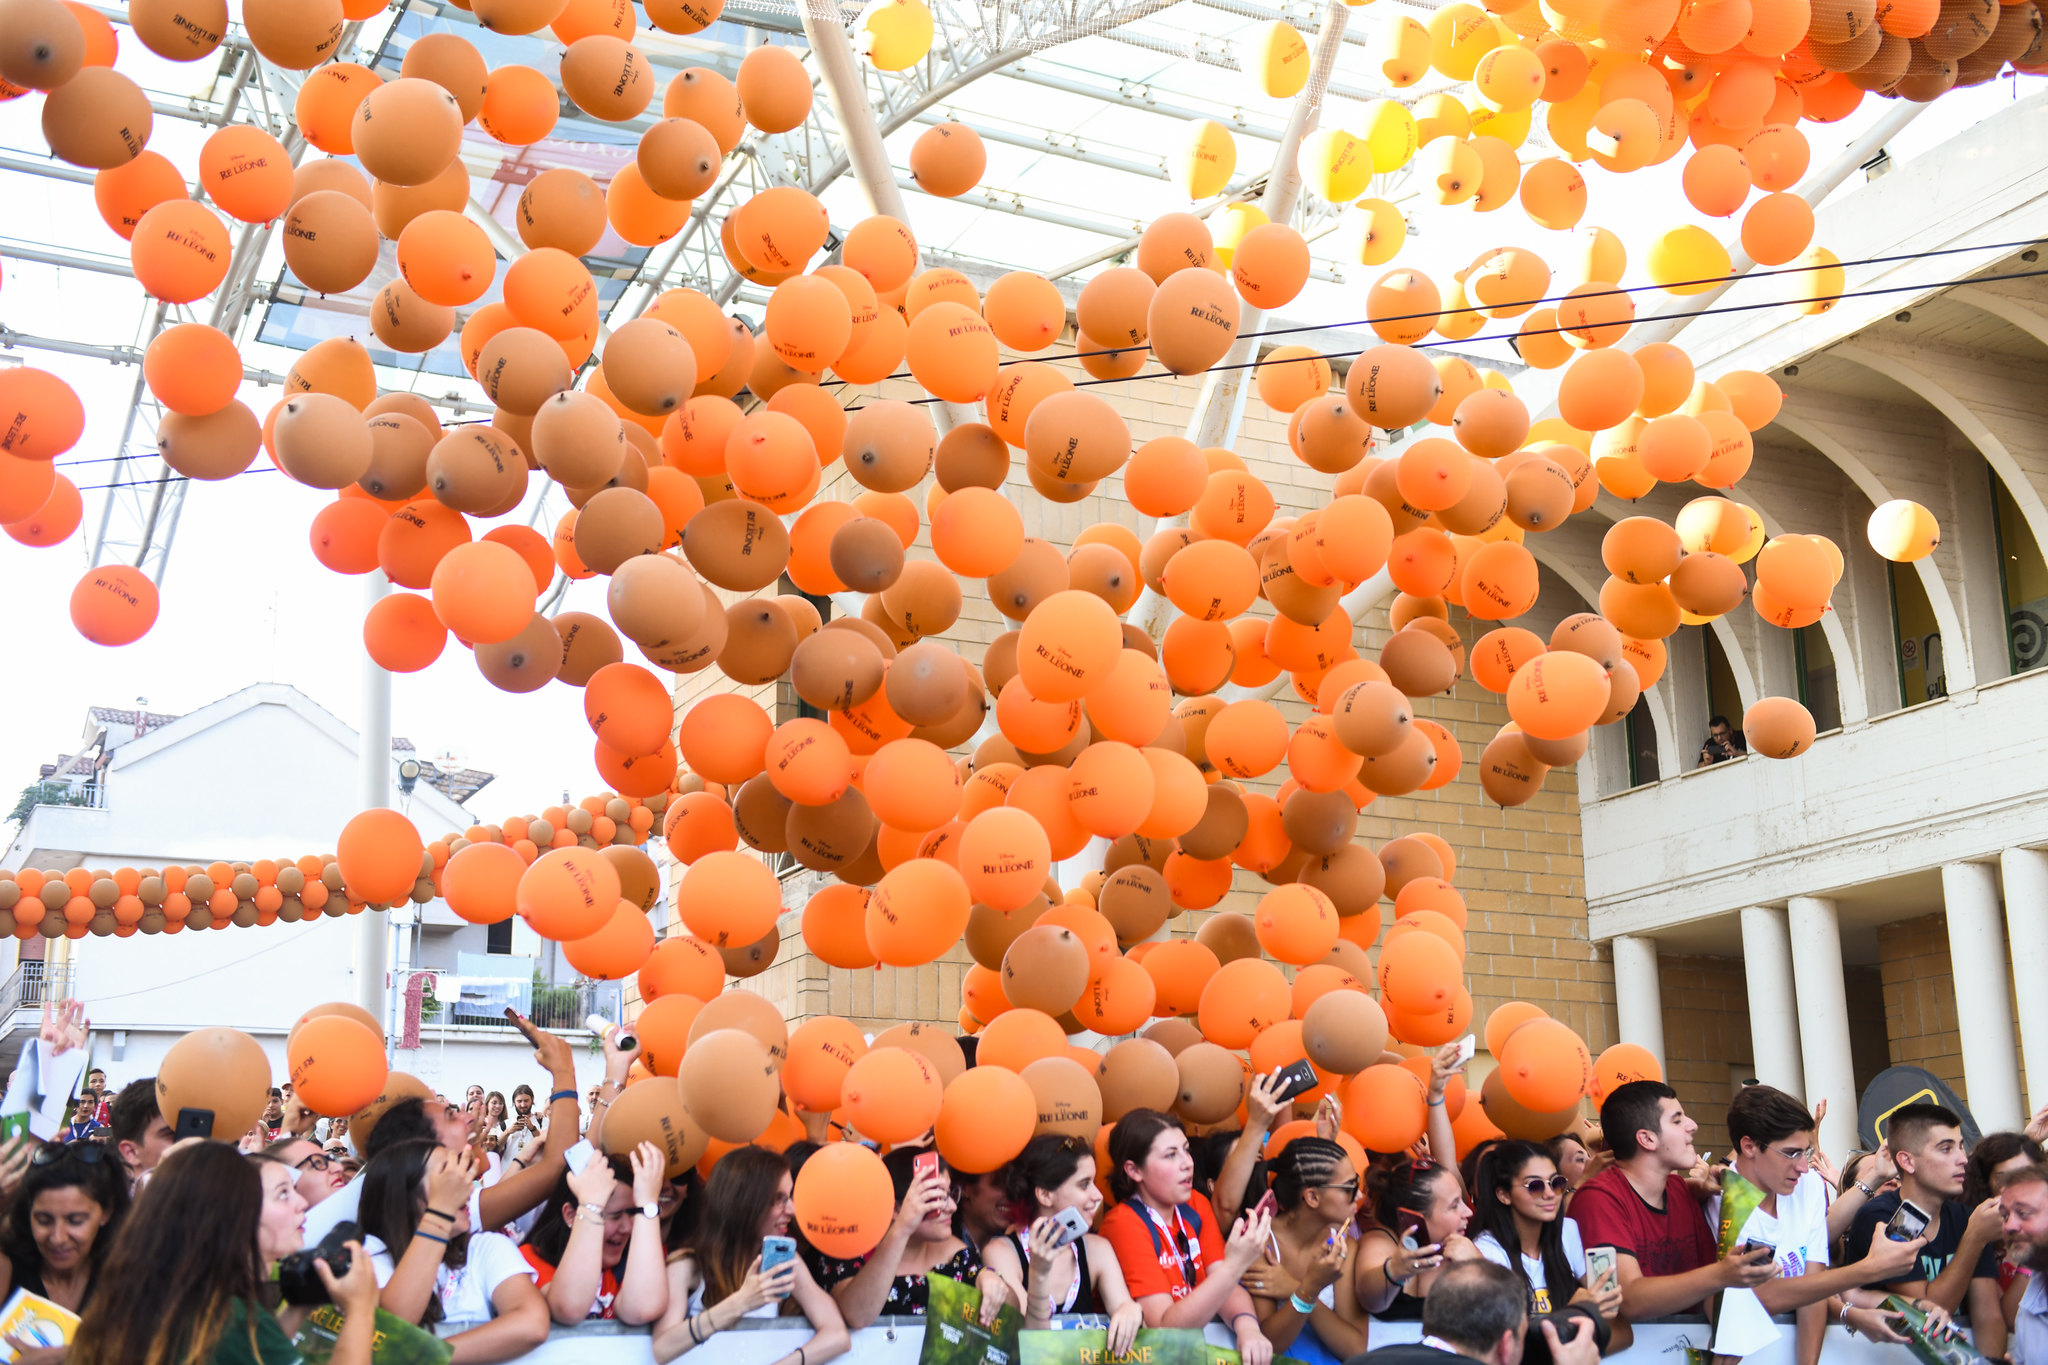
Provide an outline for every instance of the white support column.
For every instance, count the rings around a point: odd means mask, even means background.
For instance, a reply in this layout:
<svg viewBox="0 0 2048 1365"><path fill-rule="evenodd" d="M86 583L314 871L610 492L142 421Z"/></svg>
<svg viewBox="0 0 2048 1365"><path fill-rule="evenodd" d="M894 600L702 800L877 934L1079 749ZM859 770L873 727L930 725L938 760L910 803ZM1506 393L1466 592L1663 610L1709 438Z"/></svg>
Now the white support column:
<svg viewBox="0 0 2048 1365"><path fill-rule="evenodd" d="M364 652L362 656L362 716L359 731L358 774L358 803L360 810L391 806L391 676ZM389 915L367 911L355 917L356 1002L388 1026L386 981L389 964ZM389 592L389 582L379 569L365 576L364 609L366 614Z"/></svg>
<svg viewBox="0 0 2048 1365"><path fill-rule="evenodd" d="M2016 983L2038 983L2048 980L2048 851L2018 848L2004 850L2001 860L2008 941L2012 975ZM2022 989L2016 993L2021 1044L2025 1059L2026 1105L2028 1113L2048 1104L2048 993Z"/></svg>
<svg viewBox="0 0 2048 1365"><path fill-rule="evenodd" d="M1942 879L1968 1104L1982 1131L2017 1130L2026 1118L2020 1102L2018 1063L1996 871L1989 863L1966 862L1943 865Z"/></svg>
<svg viewBox="0 0 2048 1365"><path fill-rule="evenodd" d="M1802 1097L1805 1087L1788 912L1768 907L1745 907L1740 913L1753 1057L1754 1073L1760 1082Z"/></svg>
<svg viewBox="0 0 2048 1365"><path fill-rule="evenodd" d="M1788 907L1788 924L1807 1103L1826 1100L1829 1108L1818 1138L1823 1151L1843 1152L1855 1145L1858 1097L1854 1077L1838 916L1835 902L1826 898L1792 897Z"/></svg>
<svg viewBox="0 0 2048 1365"><path fill-rule="evenodd" d="M1667 1071L1657 942L1651 937L1630 935L1617 937L1611 941L1617 997L1618 1026L1621 1040L1644 1047L1656 1057L1660 1068Z"/></svg>

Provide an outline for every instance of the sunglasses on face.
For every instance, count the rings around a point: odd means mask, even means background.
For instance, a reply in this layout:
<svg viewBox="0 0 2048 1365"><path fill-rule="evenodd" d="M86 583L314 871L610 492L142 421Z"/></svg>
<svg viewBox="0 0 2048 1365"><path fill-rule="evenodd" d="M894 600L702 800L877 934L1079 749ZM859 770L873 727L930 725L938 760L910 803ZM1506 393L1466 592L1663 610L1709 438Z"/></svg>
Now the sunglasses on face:
<svg viewBox="0 0 2048 1365"><path fill-rule="evenodd" d="M1562 1194L1570 1188L1568 1177L1558 1174L1548 1178L1538 1177L1527 1177L1522 1180L1521 1184L1526 1193L1532 1196L1540 1196L1546 1191Z"/></svg>
<svg viewBox="0 0 2048 1365"><path fill-rule="evenodd" d="M1346 1182L1327 1184L1320 1188L1341 1192L1348 1199L1357 1199L1360 1187L1360 1180L1355 1177Z"/></svg>
<svg viewBox="0 0 2048 1365"><path fill-rule="evenodd" d="M69 1157L93 1166L105 1160L105 1150L100 1144L86 1140L77 1140L62 1143L47 1143L37 1148L31 1158L31 1164L38 1167L52 1165Z"/></svg>

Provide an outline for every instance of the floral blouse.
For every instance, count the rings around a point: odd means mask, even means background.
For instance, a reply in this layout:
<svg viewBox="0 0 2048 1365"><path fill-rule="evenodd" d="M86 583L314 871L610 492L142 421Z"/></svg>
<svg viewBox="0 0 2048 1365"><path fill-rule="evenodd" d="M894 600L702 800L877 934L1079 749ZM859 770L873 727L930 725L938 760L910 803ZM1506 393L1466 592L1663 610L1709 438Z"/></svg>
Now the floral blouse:
<svg viewBox="0 0 2048 1365"><path fill-rule="evenodd" d="M896 1275L880 1311L882 1316L924 1316L927 1310L928 1294L925 1275ZM945 1262L927 1273L970 1283L981 1269L982 1263L977 1248L964 1242L961 1249ZM829 1291L834 1285L854 1277L866 1263L866 1257L843 1260L819 1254L814 1273L819 1285Z"/></svg>

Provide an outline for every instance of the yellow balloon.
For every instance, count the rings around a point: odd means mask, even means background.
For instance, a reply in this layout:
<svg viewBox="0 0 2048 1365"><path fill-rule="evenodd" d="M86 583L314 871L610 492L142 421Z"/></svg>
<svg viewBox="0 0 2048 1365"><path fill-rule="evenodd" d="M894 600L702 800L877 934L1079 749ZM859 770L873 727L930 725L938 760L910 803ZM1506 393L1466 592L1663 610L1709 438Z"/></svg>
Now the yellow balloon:
<svg viewBox="0 0 2048 1365"><path fill-rule="evenodd" d="M1478 152L1462 138L1447 135L1436 138L1425 144L1418 160L1420 186L1424 197L1441 205L1454 205L1470 201L1478 192L1486 168Z"/></svg>
<svg viewBox="0 0 2048 1365"><path fill-rule="evenodd" d="M1516 43L1508 43L1493 48L1480 57L1473 74L1473 86L1481 103L1496 111L1528 110L1540 96L1546 76L1545 62L1532 51Z"/></svg>
<svg viewBox="0 0 2048 1365"><path fill-rule="evenodd" d="M1406 107L1392 100L1382 99L1373 101L1365 106L1363 117L1356 125L1371 154L1375 168L1380 173L1389 173L1407 164L1420 146L1415 120Z"/></svg>
<svg viewBox="0 0 2048 1365"><path fill-rule="evenodd" d="M1461 341L1477 333L1484 326L1485 316L1470 306L1463 278L1454 278L1444 296L1441 313L1436 328L1437 334L1447 341Z"/></svg>
<svg viewBox="0 0 2048 1365"><path fill-rule="evenodd" d="M1474 211L1487 212L1500 208L1514 199L1520 182L1521 167L1513 147L1498 138L1474 134L1467 144L1477 156L1482 166L1480 187L1473 200Z"/></svg>
<svg viewBox="0 0 2048 1365"><path fill-rule="evenodd" d="M1390 12L1373 34L1368 48L1370 61L1376 64L1390 85L1396 88L1405 88L1416 84L1429 70L1432 46L1429 30L1413 17Z"/></svg>
<svg viewBox="0 0 2048 1365"><path fill-rule="evenodd" d="M1574 230L1568 247L1557 271L1559 283L1564 290L1590 282L1620 283L1627 264L1627 253L1620 239L1612 232L1599 226L1586 226Z"/></svg>
<svg viewBox="0 0 2048 1365"><path fill-rule="evenodd" d="M1439 137L1448 136L1463 139L1471 133L1471 120L1469 111L1457 100L1447 93L1441 92L1419 98L1414 109L1418 138L1424 147Z"/></svg>
<svg viewBox="0 0 2048 1365"><path fill-rule="evenodd" d="M1393 260L1406 242L1406 221L1397 206L1380 199L1359 199L1343 214L1338 231L1344 250L1343 258L1361 265L1381 265Z"/></svg>
<svg viewBox="0 0 2048 1365"><path fill-rule="evenodd" d="M1792 296L1802 314L1817 315L1833 308L1846 288L1846 276L1837 256L1827 248L1815 246L1811 248L1794 262L1797 267L1807 267L1787 277L1792 281Z"/></svg>
<svg viewBox="0 0 2048 1365"><path fill-rule="evenodd" d="M1908 500L1890 500L1875 509L1867 524L1867 536L1874 550L1889 561L1909 563L1927 557L1940 543L1940 531L1937 520L1926 507Z"/></svg>
<svg viewBox="0 0 2048 1365"><path fill-rule="evenodd" d="M1574 162L1582 162L1590 157L1587 136L1600 106L1599 88L1590 81L1568 100L1549 103L1545 118L1546 129L1552 141L1564 157Z"/></svg>
<svg viewBox="0 0 2048 1365"><path fill-rule="evenodd" d="M1308 46L1298 31L1285 21L1275 20L1259 29L1247 47L1243 61L1246 72L1265 96L1278 99L1292 98L1305 87L1311 65Z"/></svg>
<svg viewBox="0 0 2048 1365"><path fill-rule="evenodd" d="M1470 110L1470 132L1473 137L1485 136L1500 140L1512 148L1518 148L1525 142L1533 124L1534 110L1529 107L1508 111L1496 111L1481 105Z"/></svg>
<svg viewBox="0 0 2048 1365"><path fill-rule="evenodd" d="M1707 292L1718 286L1729 274L1731 263L1727 250L1711 233L1695 225L1681 225L1661 233L1653 242L1647 255L1646 268L1653 283L1675 295L1692 295Z"/></svg>
<svg viewBox="0 0 2048 1365"><path fill-rule="evenodd" d="M1431 40L1431 65L1454 81L1470 80L1480 59L1502 41L1504 31L1496 27L1491 15L1479 6L1463 2L1444 5L1432 15L1427 25Z"/></svg>
<svg viewBox="0 0 2048 1365"><path fill-rule="evenodd" d="M1173 180L1191 200L1207 200L1222 191L1235 169L1237 153L1233 136L1225 126L1213 120L1200 120L1190 125L1173 164Z"/></svg>
<svg viewBox="0 0 2048 1365"><path fill-rule="evenodd" d="M859 45L862 52L877 69L888 71L906 70L928 55L934 39L934 18L922 0L872 0L859 19Z"/></svg>
<svg viewBox="0 0 2048 1365"><path fill-rule="evenodd" d="M1236 201L1226 206L1210 220L1214 239L1214 252L1217 263L1224 269L1228 269L1236 247L1250 231L1270 221L1259 205L1242 201Z"/></svg>
<svg viewBox="0 0 2048 1365"><path fill-rule="evenodd" d="M1749 537L1744 546L1729 557L1739 564L1746 563L1753 559L1763 546L1767 537L1763 522L1757 510L1746 505L1740 505L1748 518L1750 526Z"/></svg>
<svg viewBox="0 0 2048 1365"><path fill-rule="evenodd" d="M1344 129L1334 127L1310 133L1301 143L1298 162L1305 184L1316 194L1332 204L1350 203L1365 191L1375 170L1375 161L1365 143Z"/></svg>

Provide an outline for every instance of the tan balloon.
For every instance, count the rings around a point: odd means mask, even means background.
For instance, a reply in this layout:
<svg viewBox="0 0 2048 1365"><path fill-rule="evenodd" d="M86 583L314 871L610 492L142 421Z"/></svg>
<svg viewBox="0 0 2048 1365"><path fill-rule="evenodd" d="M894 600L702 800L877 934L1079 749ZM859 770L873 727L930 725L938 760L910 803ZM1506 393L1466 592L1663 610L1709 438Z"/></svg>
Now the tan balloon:
<svg viewBox="0 0 2048 1365"><path fill-rule="evenodd" d="M149 100L137 83L107 67L84 67L45 98L41 118L43 136L54 156L73 165L99 170L124 166L142 154L150 137L153 118Z"/></svg>
<svg viewBox="0 0 2048 1365"><path fill-rule="evenodd" d="M368 470L374 451L372 436L360 412L345 399L322 393L303 393L285 401L272 430L278 462L287 474L310 487L334 490L355 482Z"/></svg>
<svg viewBox="0 0 2048 1365"><path fill-rule="evenodd" d="M693 1038L679 1066L678 1080L686 1113L710 1136L726 1142L748 1143L762 1134L775 1114L780 1088L777 1071L759 1040L741 1028L723 1028Z"/></svg>
<svg viewBox="0 0 2048 1365"><path fill-rule="evenodd" d="M459 155L464 120L460 105L453 94L428 79L401 77L373 89L358 108L351 131L356 155L374 179L399 186L421 186L441 175ZM297 4L299 0L280 0L286 4Z"/></svg>
<svg viewBox="0 0 2048 1365"><path fill-rule="evenodd" d="M317 294L347 293L368 278L378 259L379 235L369 208L344 190L314 190L298 198L288 211L281 233L285 261L295 276Z"/></svg>

